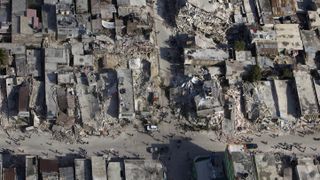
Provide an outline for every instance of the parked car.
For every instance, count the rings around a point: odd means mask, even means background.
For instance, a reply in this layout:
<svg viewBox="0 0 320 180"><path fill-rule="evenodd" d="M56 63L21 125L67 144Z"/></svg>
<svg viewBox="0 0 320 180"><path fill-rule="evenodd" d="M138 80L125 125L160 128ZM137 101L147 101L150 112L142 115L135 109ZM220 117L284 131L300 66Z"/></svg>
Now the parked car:
<svg viewBox="0 0 320 180"><path fill-rule="evenodd" d="M152 153L162 153L160 154L164 153L168 153L169 151L169 147L167 146L155 146L151 147L148 147L146 148L147 152Z"/></svg>
<svg viewBox="0 0 320 180"><path fill-rule="evenodd" d="M313 137L313 140L316 141L320 141L320 137Z"/></svg>
<svg viewBox="0 0 320 180"><path fill-rule="evenodd" d="M249 143L245 144L245 147L248 149L257 149L258 147L258 145L254 143Z"/></svg>
<svg viewBox="0 0 320 180"><path fill-rule="evenodd" d="M146 131L150 132L151 131L158 131L159 130L158 126L154 125L147 124L149 125L145 125L145 127Z"/></svg>
<svg viewBox="0 0 320 180"><path fill-rule="evenodd" d="M152 153L159 153L159 148L157 147L148 147L146 148L147 152Z"/></svg>

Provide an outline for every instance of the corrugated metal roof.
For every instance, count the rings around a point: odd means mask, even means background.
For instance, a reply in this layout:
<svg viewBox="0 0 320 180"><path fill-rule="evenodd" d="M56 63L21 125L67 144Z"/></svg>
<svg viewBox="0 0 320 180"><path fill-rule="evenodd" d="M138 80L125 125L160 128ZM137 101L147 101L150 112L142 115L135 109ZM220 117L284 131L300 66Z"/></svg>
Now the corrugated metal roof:
<svg viewBox="0 0 320 180"><path fill-rule="evenodd" d="M57 160L41 159L39 161L39 166L40 172L57 172L59 171L58 162Z"/></svg>
<svg viewBox="0 0 320 180"><path fill-rule="evenodd" d="M29 85L27 83L23 83L19 90L19 112L22 111L28 111L29 107Z"/></svg>
<svg viewBox="0 0 320 180"><path fill-rule="evenodd" d="M6 180L15 180L16 178L16 172L15 168L4 168L3 171L3 179Z"/></svg>

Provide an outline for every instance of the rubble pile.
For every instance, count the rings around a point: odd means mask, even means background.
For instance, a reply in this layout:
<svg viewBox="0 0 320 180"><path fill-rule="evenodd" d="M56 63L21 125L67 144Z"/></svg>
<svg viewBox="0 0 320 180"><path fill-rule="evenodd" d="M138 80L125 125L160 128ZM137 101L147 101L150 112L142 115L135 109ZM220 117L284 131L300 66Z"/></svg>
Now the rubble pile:
<svg viewBox="0 0 320 180"><path fill-rule="evenodd" d="M210 77L207 73L203 76L194 75L193 77L187 78L185 82L179 87L173 88L171 92L174 97L171 102L174 106L175 112L181 111L180 113L184 114L187 120L186 123L192 126L199 128L214 129L216 130L221 129L221 123L224 119L224 114L223 103L224 105L223 95L220 83L218 79L214 77Z"/></svg>
<svg viewBox="0 0 320 180"><path fill-rule="evenodd" d="M145 116L149 116L153 107L152 106L158 99L157 95L154 92L155 89L150 77L151 73L151 63L145 59L142 59L138 58L136 59L131 59L129 62L129 67L132 71L133 86L134 98L134 103L135 109L142 117Z"/></svg>
<svg viewBox="0 0 320 180"><path fill-rule="evenodd" d="M117 54L124 59L130 60L131 59L135 59L133 58L139 57L143 59L148 59L153 56L151 55L156 53L154 46L155 45L148 41L138 42L132 39L122 39L121 41L117 42L117 44L113 52L111 53L116 54Z"/></svg>
<svg viewBox="0 0 320 180"><path fill-rule="evenodd" d="M269 81L254 83L243 83L242 85L244 104L245 111L244 113L247 119L252 122L255 126L256 130L260 131L265 130L272 132L282 131L283 132L288 132L294 129L297 120L293 117L280 116L277 114L278 108L276 104L276 100L273 96L272 91L273 86L269 86L271 85Z"/></svg>
<svg viewBox="0 0 320 180"><path fill-rule="evenodd" d="M176 18L176 22L178 31L187 33L192 34L202 34L207 36L205 37L210 37L214 39L214 42L222 43L226 43L226 39L225 35L226 30L231 26L230 18L231 12L226 8L224 4L216 2L213 6L214 9L213 12L207 12L187 2L185 6L180 10Z"/></svg>
<svg viewBox="0 0 320 180"><path fill-rule="evenodd" d="M245 114L248 119L254 124L258 131L259 130L267 129L270 130L270 131L275 128L279 129L279 127L274 123L272 121L273 116L272 111L268 105L266 105L266 101L264 101L261 94L259 94L258 85L253 83L243 83L242 89L243 89L244 106L245 110Z"/></svg>
<svg viewBox="0 0 320 180"><path fill-rule="evenodd" d="M234 124L235 126L235 130L243 132L245 132L245 130L247 130L251 129L252 125L244 116L241 109L241 91L237 88L239 87L229 87L225 94L227 100L233 103L232 105L233 107L234 120L235 120Z"/></svg>
<svg viewBox="0 0 320 180"><path fill-rule="evenodd" d="M2 22L0 42L0 118L2 127L20 127L45 131L51 129L54 138L74 144L87 135L103 135L116 136L125 125L139 123L151 128L165 120L193 129L207 129L220 131L227 135L233 135L239 132L260 131L278 131L289 132L297 129L310 132L318 130L320 122L320 72L318 67L320 46L317 30L320 25L317 13L314 9L300 9L307 18L298 18L282 10L287 9L284 3L276 4L262 1L257 4L245 0L236 2L191 0L181 1L122 0L114 1L80 0L40 1L33 5L21 6L17 3L26 4L26 0L5 1L0 5L9 12L3 14L9 22ZM320 6L314 4L306 7ZM309 22L298 22L302 19Z"/></svg>
<svg viewBox="0 0 320 180"><path fill-rule="evenodd" d="M248 118L254 121L255 122L263 121L265 118L270 121L271 119L271 115L272 115L270 111L263 101L260 101L259 96L259 95L254 84L252 83L244 83L242 87L243 89L243 95L245 103L245 107Z"/></svg>

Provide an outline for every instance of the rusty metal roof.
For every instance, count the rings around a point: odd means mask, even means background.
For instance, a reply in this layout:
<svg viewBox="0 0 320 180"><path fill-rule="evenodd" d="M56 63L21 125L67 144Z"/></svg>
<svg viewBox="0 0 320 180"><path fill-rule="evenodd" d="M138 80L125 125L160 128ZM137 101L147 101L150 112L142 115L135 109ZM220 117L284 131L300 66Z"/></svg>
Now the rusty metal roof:
<svg viewBox="0 0 320 180"><path fill-rule="evenodd" d="M295 1L293 0L271 0L271 4L272 8L273 16L285 16L294 14L296 11L295 5Z"/></svg>
<svg viewBox="0 0 320 180"><path fill-rule="evenodd" d="M39 160L39 166L40 172L59 172L58 161L58 160L41 159L40 159Z"/></svg>
<svg viewBox="0 0 320 180"><path fill-rule="evenodd" d="M16 178L16 172L15 168L4 168L3 171L3 179L8 180L15 180Z"/></svg>
<svg viewBox="0 0 320 180"><path fill-rule="evenodd" d="M28 111L29 105L29 85L26 83L24 83L19 89L19 111Z"/></svg>

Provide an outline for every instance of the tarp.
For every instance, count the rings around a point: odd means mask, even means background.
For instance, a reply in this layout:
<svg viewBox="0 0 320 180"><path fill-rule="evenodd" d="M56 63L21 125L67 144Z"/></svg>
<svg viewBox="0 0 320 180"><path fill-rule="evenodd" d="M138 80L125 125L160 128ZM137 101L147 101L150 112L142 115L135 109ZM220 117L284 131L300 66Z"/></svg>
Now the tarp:
<svg viewBox="0 0 320 180"><path fill-rule="evenodd" d="M115 23L114 22L110 22L102 20L102 25L104 28L111 29L115 29Z"/></svg>

